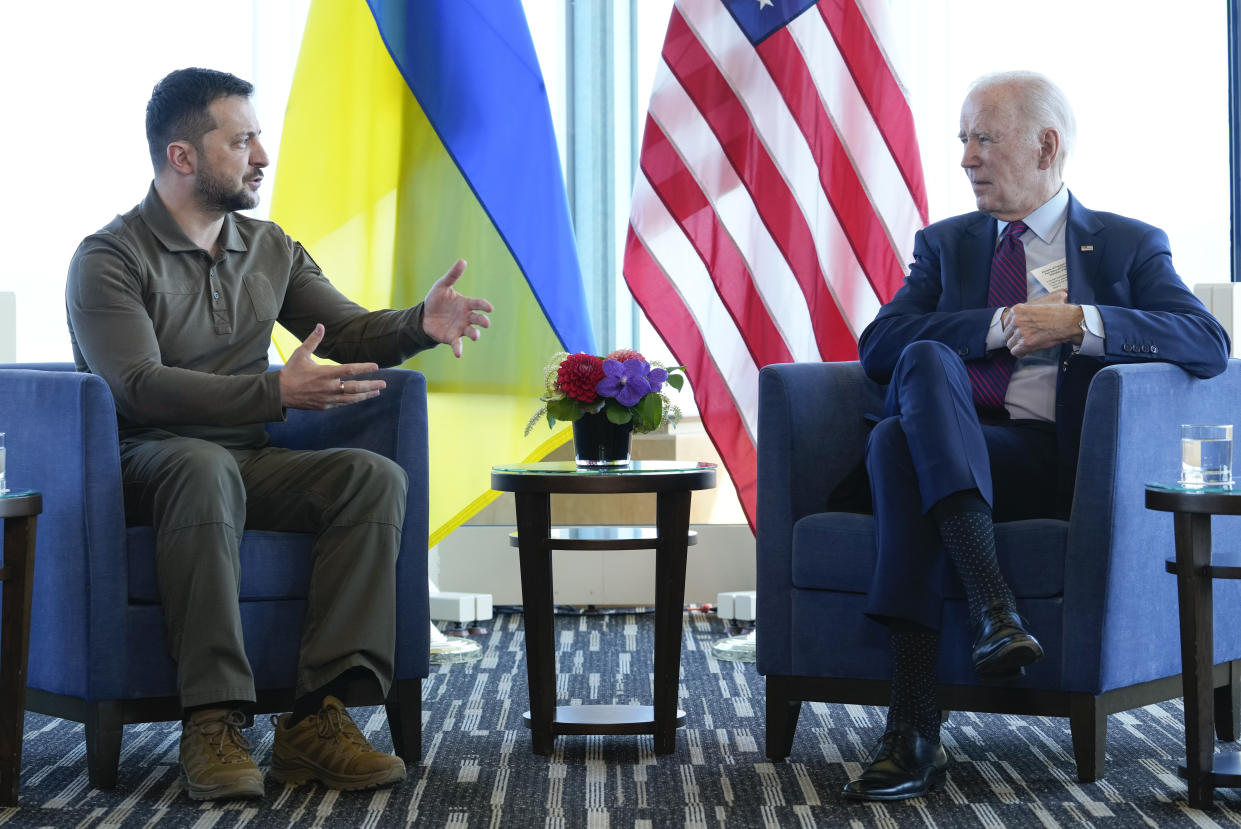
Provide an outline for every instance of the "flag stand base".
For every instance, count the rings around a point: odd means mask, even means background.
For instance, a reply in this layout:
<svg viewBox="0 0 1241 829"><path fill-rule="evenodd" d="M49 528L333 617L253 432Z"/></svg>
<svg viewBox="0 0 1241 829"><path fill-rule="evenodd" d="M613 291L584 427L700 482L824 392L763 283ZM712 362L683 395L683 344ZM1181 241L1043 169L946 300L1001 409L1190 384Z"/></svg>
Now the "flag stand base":
<svg viewBox="0 0 1241 829"><path fill-rule="evenodd" d="M471 662L481 659L483 649L479 643L464 637L447 637L432 623L429 660L431 664L453 664Z"/></svg>
<svg viewBox="0 0 1241 829"><path fill-rule="evenodd" d="M755 634L752 630L749 634L727 637L712 644L711 649L712 654L717 660L733 662L742 662L751 663L756 661L756 645Z"/></svg>

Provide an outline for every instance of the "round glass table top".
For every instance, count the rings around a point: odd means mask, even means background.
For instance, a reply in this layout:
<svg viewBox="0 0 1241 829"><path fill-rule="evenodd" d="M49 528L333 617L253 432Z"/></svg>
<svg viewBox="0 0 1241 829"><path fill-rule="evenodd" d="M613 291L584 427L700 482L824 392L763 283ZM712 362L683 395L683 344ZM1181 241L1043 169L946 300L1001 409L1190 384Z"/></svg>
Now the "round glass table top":
<svg viewBox="0 0 1241 829"><path fill-rule="evenodd" d="M1206 514L1234 515L1241 514L1241 488L1225 487L1185 486L1178 483L1148 482L1145 486L1145 504L1147 508L1172 512Z"/></svg>
<svg viewBox="0 0 1241 829"><path fill-rule="evenodd" d="M492 467L493 472L517 475L583 475L588 476L662 474L681 472L691 472L716 468L716 464L693 461L655 460L634 460L624 465L601 467L585 467L577 465L576 461L547 461L496 465Z"/></svg>
<svg viewBox="0 0 1241 829"><path fill-rule="evenodd" d="M1234 484L1222 485L1187 485L1176 482L1171 483L1159 482L1149 482L1144 485L1148 489L1163 492L1193 494L1221 494L1228 495L1232 494L1241 495L1241 488L1234 488Z"/></svg>
<svg viewBox="0 0 1241 829"><path fill-rule="evenodd" d="M571 460L522 463L493 466L491 472L491 489L516 492L601 493L666 492L712 489L716 482L716 464L694 461L636 460L624 465L601 467L583 467Z"/></svg>
<svg viewBox="0 0 1241 829"><path fill-rule="evenodd" d="M8 490L0 496L0 518L18 518L36 515L42 513L42 492L31 490Z"/></svg>

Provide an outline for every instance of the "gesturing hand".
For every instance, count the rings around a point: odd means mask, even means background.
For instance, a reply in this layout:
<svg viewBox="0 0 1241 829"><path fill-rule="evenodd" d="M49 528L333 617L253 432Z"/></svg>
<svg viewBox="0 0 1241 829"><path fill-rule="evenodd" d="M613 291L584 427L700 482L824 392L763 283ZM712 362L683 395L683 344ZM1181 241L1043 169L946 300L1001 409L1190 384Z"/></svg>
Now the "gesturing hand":
<svg viewBox="0 0 1241 829"><path fill-rule="evenodd" d="M1014 357L1020 358L1033 352L1074 340L1080 335L1079 323L1083 316L1080 306L1067 304L1067 292L1061 289L1027 302L1012 306L1002 323L1007 347Z"/></svg>
<svg viewBox="0 0 1241 829"><path fill-rule="evenodd" d="M373 363L358 363L338 365L319 365L311 356L322 340L325 330L323 324L317 324L314 330L293 353L279 373L282 405L288 408L319 410L355 403L378 396L387 383L382 380L350 380L352 376L376 371L379 367Z"/></svg>
<svg viewBox="0 0 1241 829"><path fill-rule="evenodd" d="M468 337L476 342L481 334L478 328L487 328L491 324L485 312L494 311L491 303L484 299L464 296L452 288L466 269L466 261L458 259L446 274L435 282L424 300L423 324L424 332L438 342L450 345L454 356L459 358L462 354L461 337Z"/></svg>

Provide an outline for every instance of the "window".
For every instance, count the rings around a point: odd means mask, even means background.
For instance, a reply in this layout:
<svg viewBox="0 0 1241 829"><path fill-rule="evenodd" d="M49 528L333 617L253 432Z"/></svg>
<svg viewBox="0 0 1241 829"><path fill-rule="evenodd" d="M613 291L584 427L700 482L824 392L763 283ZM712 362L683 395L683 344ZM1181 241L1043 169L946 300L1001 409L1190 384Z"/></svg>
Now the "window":
<svg viewBox="0 0 1241 829"><path fill-rule="evenodd" d="M7 79L5 128L0 131L0 155L7 159L5 197L0 203L0 247L5 253L0 269L0 290L17 292L18 361L68 361L72 358L65 320L64 289L66 268L79 241L140 201L152 176L144 129L144 109L154 83L175 67L204 66L230 71L256 84L255 104L274 173L277 169L280 129L310 0L218 0L207 13L194 13L191 26L162 0L133 0L122 5L75 0L69 3L9 3L0 10L0 73ZM271 191L266 182L262 202L254 214L266 217Z"/></svg>
<svg viewBox="0 0 1241 829"><path fill-rule="evenodd" d="M958 162L957 113L968 82L987 70L1022 67L1046 72L1064 88L1079 115L1079 138L1068 167L1068 182L1085 205L1139 217L1168 231L1178 269L1188 283L1228 281L1230 260L1226 3L1181 3L1173 15L1157 0L1123 4L1052 0L1037 9L982 0L886 0L902 46L899 56L918 131L933 220L973 208ZM187 29L167 13L161 0L135 0L122 7L81 2L67 18L63 4L6 4L0 26L0 72L10 79L7 129L0 133L0 151L9 162L0 222L6 258L0 273L0 289L19 293L19 360L65 360L70 356L63 318L63 270L79 240L140 199L150 175L141 118L152 83L173 67L209 64L255 81L260 120L277 175L280 126L309 0L222 0ZM668 0L524 0L548 88L579 237L583 272L600 349L633 344L652 357L672 360L631 302L620 272L629 201L645 110L672 3Z"/></svg>
<svg viewBox="0 0 1241 829"><path fill-rule="evenodd" d="M1033 14L1028 7L980 0L856 0L864 7L886 3L900 53L890 56L899 68L915 117L932 221L975 209L959 160L958 125L960 105L970 82L986 72L1018 68L1044 72L1066 91L1078 119L1078 137L1066 170L1066 182L1084 205L1136 217L1167 231L1178 270L1187 283L1229 281L1231 262L1226 3L1181 4L1174 16L1154 0L1118 5L1053 0ZM632 344L648 356L670 362L673 358L629 298L621 273L628 204L646 110L673 0L558 3L550 0L524 0L547 81L563 155L597 345L602 350ZM610 55L608 82L598 82L602 68L590 59ZM586 75L586 82L555 76L570 68Z"/></svg>

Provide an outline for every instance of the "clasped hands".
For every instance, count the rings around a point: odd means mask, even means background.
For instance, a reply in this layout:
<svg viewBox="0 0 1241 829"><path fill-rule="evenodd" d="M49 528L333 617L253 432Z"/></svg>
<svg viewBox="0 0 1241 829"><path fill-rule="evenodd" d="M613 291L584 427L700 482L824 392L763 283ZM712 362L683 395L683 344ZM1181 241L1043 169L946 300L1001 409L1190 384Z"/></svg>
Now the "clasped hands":
<svg viewBox="0 0 1241 829"><path fill-rule="evenodd" d="M324 337L325 327L318 323L312 332L294 351L280 372L281 404L287 408L322 410L359 402L378 396L387 384L382 380L355 380L354 376L378 371L377 363L355 363L336 365L319 365L312 356ZM490 323L486 313L494 309L488 300L464 296L452 288L466 269L466 262L459 259L430 289L423 303L423 329L426 334L440 343L449 344L455 357L461 357L463 336L477 341L481 335L479 328L488 328Z"/></svg>
<svg viewBox="0 0 1241 829"><path fill-rule="evenodd" d="M1067 303L1067 291L1061 289L1029 301L1009 307L1002 314L1001 322L1007 348L1014 357L1019 358L1034 352L1067 342L1082 343L1082 333L1080 323L1084 317L1080 306Z"/></svg>

